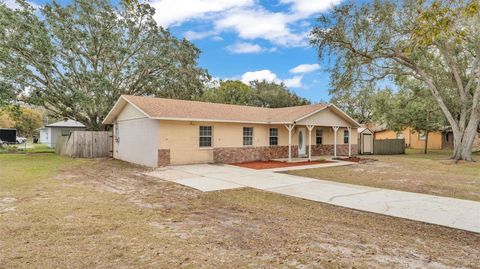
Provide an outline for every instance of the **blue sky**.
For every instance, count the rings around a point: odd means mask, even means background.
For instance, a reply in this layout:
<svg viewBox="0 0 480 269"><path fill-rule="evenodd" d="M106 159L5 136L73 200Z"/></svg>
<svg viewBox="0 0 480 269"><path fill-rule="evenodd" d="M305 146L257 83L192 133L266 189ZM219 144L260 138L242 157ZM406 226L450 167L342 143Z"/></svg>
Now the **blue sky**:
<svg viewBox="0 0 480 269"><path fill-rule="evenodd" d="M150 0L149 3L157 9L155 18L159 24L170 29L172 33L178 37L185 37L194 43L202 52L198 63L208 70L213 77L219 79L238 79L247 82L254 79L265 79L285 83L292 91L315 102L322 100L329 101L328 93L329 75L327 71L328 62L319 62L315 49L308 45L308 33L315 24L315 19L320 14L328 11L332 5L338 5L342 0L276 0L272 1L254 0ZM32 0L33 3L40 4L48 2L44 0ZM6 0L7 5L12 4L14 0ZM62 4L69 0L60 0Z"/></svg>

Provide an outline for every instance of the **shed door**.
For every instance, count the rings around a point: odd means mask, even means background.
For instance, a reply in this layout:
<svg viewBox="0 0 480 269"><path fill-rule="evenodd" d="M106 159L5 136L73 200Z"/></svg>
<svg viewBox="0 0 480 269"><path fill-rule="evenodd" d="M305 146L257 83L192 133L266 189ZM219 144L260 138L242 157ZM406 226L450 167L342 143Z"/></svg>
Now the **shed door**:
<svg viewBox="0 0 480 269"><path fill-rule="evenodd" d="M363 137L363 153L373 153L373 146L372 135L370 134L365 134L361 137Z"/></svg>

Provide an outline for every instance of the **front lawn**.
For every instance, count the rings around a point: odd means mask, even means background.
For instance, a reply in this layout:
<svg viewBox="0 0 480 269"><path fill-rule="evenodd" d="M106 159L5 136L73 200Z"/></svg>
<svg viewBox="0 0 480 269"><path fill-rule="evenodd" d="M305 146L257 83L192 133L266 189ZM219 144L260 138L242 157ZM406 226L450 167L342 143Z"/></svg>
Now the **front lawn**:
<svg viewBox="0 0 480 269"><path fill-rule="evenodd" d="M347 166L313 169L290 171L291 174L352 184L414 192L480 201L480 157L475 153L476 162L460 162L456 164L449 160L451 152L442 150L431 150L428 155L423 154L421 150L408 150L405 155L394 155L372 156L377 161Z"/></svg>
<svg viewBox="0 0 480 269"><path fill-rule="evenodd" d="M72 159L49 154L2 154L0 158L0 268L94 268L313 268L357 268L454 267L475 268L480 258L480 234L347 209L251 189L242 189L205 193L143 175L146 169L118 161L101 159L91 160Z"/></svg>

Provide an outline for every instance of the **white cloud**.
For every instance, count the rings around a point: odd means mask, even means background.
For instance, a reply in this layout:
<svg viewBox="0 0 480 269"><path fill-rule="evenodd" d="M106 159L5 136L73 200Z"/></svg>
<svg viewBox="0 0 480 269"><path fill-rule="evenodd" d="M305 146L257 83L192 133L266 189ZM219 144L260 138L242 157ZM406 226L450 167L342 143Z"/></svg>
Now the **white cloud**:
<svg viewBox="0 0 480 269"><path fill-rule="evenodd" d="M323 12L327 10L334 5L338 5L342 0L281 0L280 2L284 4L290 4L293 11L298 16L308 16L317 13Z"/></svg>
<svg viewBox="0 0 480 269"><path fill-rule="evenodd" d="M214 88L220 86L220 81L222 80L218 77L212 77L209 81L205 83L205 86L209 88Z"/></svg>
<svg viewBox="0 0 480 269"><path fill-rule="evenodd" d="M302 82L302 80L303 76L301 75L297 76L295 76L291 78L283 80L284 83L287 87L292 88L299 88L303 87Z"/></svg>
<svg viewBox="0 0 480 269"><path fill-rule="evenodd" d="M285 47L300 46L307 46L309 28L307 20L316 14L327 10L332 5L338 4L342 0L280 0L280 3L288 7L283 11L274 11L266 9L259 0L152 0L151 4L156 10L155 18L159 24L166 27L174 25L180 25L185 21L197 20L199 25L211 27L212 31L202 32L189 32L185 35L192 40L205 38L209 36L217 36L225 32L235 32L241 39L248 40L263 39L269 41L273 44Z"/></svg>
<svg viewBox="0 0 480 269"><path fill-rule="evenodd" d="M283 82L287 87L292 88L298 88L303 87L302 81L303 77L303 75L294 76L294 77L282 80L276 74L271 71L267 69L263 70L255 71L250 71L243 74L240 79L243 83L248 84L252 81L256 80L261 81L274 82L279 83Z"/></svg>
<svg viewBox="0 0 480 269"><path fill-rule="evenodd" d="M271 12L263 8L258 8L254 9L250 8L249 9L233 10L229 12L224 16L214 22L215 28L217 32L232 31L237 33L240 38L248 40L259 39L264 39L281 46L295 46L306 45L307 32L303 33L295 33L289 28L288 24L293 22L294 18L290 15L279 12Z"/></svg>
<svg viewBox="0 0 480 269"><path fill-rule="evenodd" d="M278 82L280 81L275 73L267 69L263 70L255 71L251 71L244 73L241 77L241 81L246 84L248 84L252 81L257 80L261 81L265 80L268 82Z"/></svg>
<svg viewBox="0 0 480 269"><path fill-rule="evenodd" d="M237 44L227 46L227 50L228 50L233 53L238 54L257 53L264 51L262 50L264 49L260 46L261 45L249 43L244 42L240 43L235 43Z"/></svg>
<svg viewBox="0 0 480 269"><path fill-rule="evenodd" d="M0 0L0 3L4 3L6 6L7 7L11 9L19 9L22 7L14 0ZM27 1L27 3L31 5L33 8L38 10L39 6L39 5L33 2L31 2Z"/></svg>
<svg viewBox="0 0 480 269"><path fill-rule="evenodd" d="M220 36L214 36L210 39L213 41L218 41L216 42L220 41L223 41L224 39Z"/></svg>
<svg viewBox="0 0 480 269"><path fill-rule="evenodd" d="M186 39L190 40L194 40L203 39L207 37L212 35L213 33L209 31L202 32L188 31L187 30L184 35Z"/></svg>
<svg viewBox="0 0 480 269"><path fill-rule="evenodd" d="M319 64L301 64L289 70L290 73L296 74L300 74L309 73L317 70L321 67L320 66Z"/></svg>
<svg viewBox="0 0 480 269"><path fill-rule="evenodd" d="M272 47L267 50L270 52L276 52L277 51L277 47Z"/></svg>
<svg viewBox="0 0 480 269"><path fill-rule="evenodd" d="M154 0L149 3L156 9L155 18L157 22L164 27L168 27L172 25L181 23L189 20L201 18L213 13L218 13L232 8L250 6L254 4L254 0Z"/></svg>

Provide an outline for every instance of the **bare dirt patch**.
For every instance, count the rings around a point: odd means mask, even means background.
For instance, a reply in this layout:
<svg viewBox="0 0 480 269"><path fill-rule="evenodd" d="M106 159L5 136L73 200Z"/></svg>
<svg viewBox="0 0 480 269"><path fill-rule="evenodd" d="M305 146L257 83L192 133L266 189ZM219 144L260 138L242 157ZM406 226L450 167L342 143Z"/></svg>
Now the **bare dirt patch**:
<svg viewBox="0 0 480 269"><path fill-rule="evenodd" d="M290 167L319 164L332 163L335 161L321 160L319 161L313 161L291 162L269 161L244 162L246 163L235 163L231 165L233 165L241 167L260 170L263 169L270 169L275 168Z"/></svg>
<svg viewBox="0 0 480 269"><path fill-rule="evenodd" d="M0 267L12 268L25 267L65 267L178 268L315 268L404 268L415 267L454 268L458 267L475 268L480 257L480 235L462 231L400 219L367 213L246 188L234 190L205 193L143 175L146 169L116 161L104 160L94 160L80 167L65 169L54 179L44 182L39 182L30 189L22 190L30 196L17 201L17 214L0 215L0 235L2 246L0 250ZM33 200L29 193L39 193L50 200Z"/></svg>
<svg viewBox="0 0 480 269"><path fill-rule="evenodd" d="M339 157L334 159L337 160L353 162L360 163L365 163L375 161L375 159L371 158L360 157L356 156L351 156L353 157Z"/></svg>
<svg viewBox="0 0 480 269"><path fill-rule="evenodd" d="M0 197L0 213L3 212L8 212L15 211L15 203L17 200L16 198L12 197Z"/></svg>

